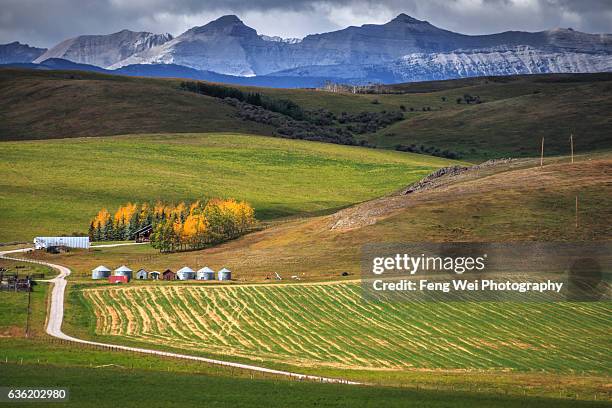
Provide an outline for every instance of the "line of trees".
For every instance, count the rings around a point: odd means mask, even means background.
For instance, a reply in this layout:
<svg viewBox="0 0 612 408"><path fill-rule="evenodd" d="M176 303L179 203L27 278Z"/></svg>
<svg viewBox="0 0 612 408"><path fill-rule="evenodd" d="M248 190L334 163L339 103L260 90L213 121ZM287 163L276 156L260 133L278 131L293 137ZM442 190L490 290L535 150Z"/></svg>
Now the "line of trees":
<svg viewBox="0 0 612 408"><path fill-rule="evenodd" d="M188 91L223 99L230 98L253 105L262 107L262 108L288 116L296 120L302 120L306 119L304 110L299 105L288 99L274 98L269 97L256 92L245 92L239 89L227 86L202 82L186 81L181 82L181 88Z"/></svg>
<svg viewBox="0 0 612 408"><path fill-rule="evenodd" d="M152 205L148 203L136 204L130 203L120 206L112 216L105 208L101 209L90 223L89 236L92 241L117 240L125 240L132 239L136 231L145 226L152 225L153 231L151 238L151 245L163 252L169 252L201 248L235 238L245 233L257 223L254 213L254 209L247 203L231 199L211 199L207 201L197 201L190 203L181 202L176 205L159 202Z"/></svg>

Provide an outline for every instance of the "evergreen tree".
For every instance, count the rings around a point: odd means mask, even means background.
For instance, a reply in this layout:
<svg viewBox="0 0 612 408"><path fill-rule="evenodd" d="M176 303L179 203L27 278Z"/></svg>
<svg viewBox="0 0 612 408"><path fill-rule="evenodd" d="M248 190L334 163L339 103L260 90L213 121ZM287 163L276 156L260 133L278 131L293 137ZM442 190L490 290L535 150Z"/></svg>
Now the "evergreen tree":
<svg viewBox="0 0 612 408"><path fill-rule="evenodd" d="M98 223L95 229L94 236L94 241L101 241L102 239L102 228L100 223Z"/></svg>
<svg viewBox="0 0 612 408"><path fill-rule="evenodd" d="M114 238L114 229L113 222L111 218L109 218L105 224L103 228L101 236L101 240L113 240Z"/></svg>
<svg viewBox="0 0 612 408"><path fill-rule="evenodd" d="M89 226L88 232L88 236L90 241L94 241L95 239L95 230L96 230L94 226L94 222L92 221Z"/></svg>

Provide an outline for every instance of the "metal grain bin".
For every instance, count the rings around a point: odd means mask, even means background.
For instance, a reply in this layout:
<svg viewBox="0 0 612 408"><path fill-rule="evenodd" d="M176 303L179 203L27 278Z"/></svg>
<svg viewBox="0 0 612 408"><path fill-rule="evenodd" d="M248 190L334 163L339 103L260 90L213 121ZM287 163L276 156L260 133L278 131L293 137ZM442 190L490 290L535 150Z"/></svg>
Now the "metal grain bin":
<svg viewBox="0 0 612 408"><path fill-rule="evenodd" d="M215 271L208 267L203 267L197 271L196 279L199 280L215 280Z"/></svg>
<svg viewBox="0 0 612 408"><path fill-rule="evenodd" d="M230 270L226 268L222 268L222 269L218 271L218 280L223 281L231 280L231 272Z"/></svg>
<svg viewBox="0 0 612 408"><path fill-rule="evenodd" d="M132 274L133 272L131 269L124 265L122 265L122 266L114 270L114 275L117 276L126 276L129 282L132 278Z"/></svg>
<svg viewBox="0 0 612 408"><path fill-rule="evenodd" d="M177 279L180 280L188 280L195 279L195 272L190 268L186 266L184 266L184 267L178 270L176 274L177 274Z"/></svg>
<svg viewBox="0 0 612 408"><path fill-rule="evenodd" d="M92 270L92 279L106 279L110 276L111 272L111 270L103 265L101 265Z"/></svg>

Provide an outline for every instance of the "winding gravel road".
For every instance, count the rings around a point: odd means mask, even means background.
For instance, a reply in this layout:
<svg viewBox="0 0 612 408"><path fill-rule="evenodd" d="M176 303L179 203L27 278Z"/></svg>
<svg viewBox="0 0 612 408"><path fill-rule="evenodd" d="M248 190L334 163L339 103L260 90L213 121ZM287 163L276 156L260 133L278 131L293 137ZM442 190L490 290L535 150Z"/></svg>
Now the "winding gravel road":
<svg viewBox="0 0 612 408"><path fill-rule="evenodd" d="M328 383L333 383L350 384L355 385L361 383L340 379L316 376L271 369L257 366L226 361L176 353L113 344L103 343L80 339L70 336L62 332L61 328L64 314L64 295L67 282L66 277L72 273L70 269L62 265L22 258L18 258L6 256L8 254L15 254L27 252L33 250L33 248L27 248L0 252L0 258L39 264L45 265L53 268L59 271L59 275L47 282L53 283L50 309L47 323L46 332L51 336L61 339L77 343L106 347L133 352L198 361L213 364L290 377L300 379L318 381ZM101 245L96 247L108 247L124 245L127 244L111 244L107 245Z"/></svg>

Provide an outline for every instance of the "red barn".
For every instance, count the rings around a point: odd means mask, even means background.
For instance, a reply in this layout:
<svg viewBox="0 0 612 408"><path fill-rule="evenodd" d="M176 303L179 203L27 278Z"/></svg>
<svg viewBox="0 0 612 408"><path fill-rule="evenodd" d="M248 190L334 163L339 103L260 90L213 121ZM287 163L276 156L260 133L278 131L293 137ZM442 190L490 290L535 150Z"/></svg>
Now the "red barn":
<svg viewBox="0 0 612 408"><path fill-rule="evenodd" d="M128 279L127 276L110 276L108 279L109 283L128 283Z"/></svg>

